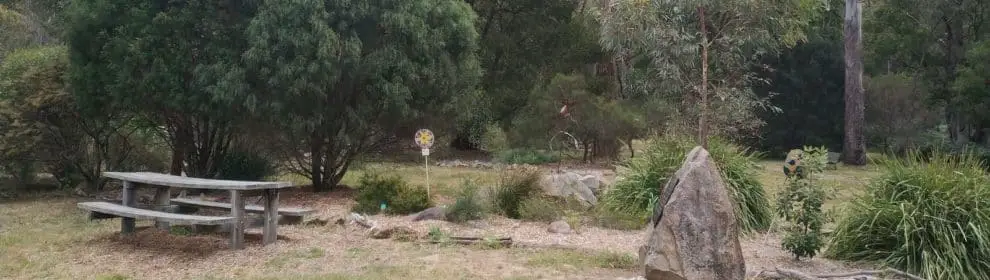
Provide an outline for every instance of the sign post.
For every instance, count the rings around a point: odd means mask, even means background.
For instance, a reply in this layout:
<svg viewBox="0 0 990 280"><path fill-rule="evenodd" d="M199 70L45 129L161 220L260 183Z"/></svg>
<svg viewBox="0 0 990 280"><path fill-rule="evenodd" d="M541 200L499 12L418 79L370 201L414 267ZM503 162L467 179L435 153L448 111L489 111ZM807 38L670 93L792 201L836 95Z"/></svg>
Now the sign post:
<svg viewBox="0 0 990 280"><path fill-rule="evenodd" d="M430 150L434 142L434 135L431 130L425 129L421 129L416 132L414 137L417 145L421 148L421 152L425 160L426 182L427 193L429 197L430 191L429 166L428 156L429 158Z"/></svg>

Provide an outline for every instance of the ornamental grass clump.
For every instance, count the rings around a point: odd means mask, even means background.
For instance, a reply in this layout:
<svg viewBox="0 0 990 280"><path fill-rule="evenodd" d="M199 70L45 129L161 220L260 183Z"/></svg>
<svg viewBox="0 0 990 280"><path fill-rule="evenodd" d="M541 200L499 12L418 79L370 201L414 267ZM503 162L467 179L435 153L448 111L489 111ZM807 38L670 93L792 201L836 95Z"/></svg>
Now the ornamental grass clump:
<svg viewBox="0 0 990 280"><path fill-rule="evenodd" d="M826 253L830 258L858 261L878 261L886 265L907 271L928 279L990 279L990 182L980 160L966 153L956 156L941 152L935 152L926 157L912 151L906 158L888 158L880 160L883 174L869 183L865 194L855 198L842 215Z"/></svg>
<svg viewBox="0 0 990 280"><path fill-rule="evenodd" d="M621 179L616 182L615 186L604 195L602 202L607 211L631 213L649 213L658 200L660 190L682 165L688 152L695 146L695 142L688 137L664 136L651 139L643 152L619 166L617 177ZM756 161L759 155L724 140L715 138L710 140L708 150L713 159L716 163L734 201L735 211L740 228L743 232L762 231L768 229L773 219L773 208L766 195L764 188L757 178L760 168Z"/></svg>

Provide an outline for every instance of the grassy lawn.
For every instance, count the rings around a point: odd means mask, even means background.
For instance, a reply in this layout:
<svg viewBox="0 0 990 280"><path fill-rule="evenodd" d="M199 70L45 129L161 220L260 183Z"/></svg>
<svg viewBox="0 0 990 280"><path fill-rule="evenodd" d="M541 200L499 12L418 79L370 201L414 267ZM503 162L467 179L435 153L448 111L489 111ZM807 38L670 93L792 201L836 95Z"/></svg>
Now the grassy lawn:
<svg viewBox="0 0 990 280"><path fill-rule="evenodd" d="M279 231L289 239L265 248L249 241L247 249L236 251L226 250L226 236L189 236L150 231L139 232L134 238L118 237L119 220L87 221L85 213L75 208L79 198L48 194L0 202L0 279L612 279L637 275L635 251L604 248L597 250L581 250L518 248L495 249L467 246L423 244L370 239L364 230L351 226L280 226ZM454 194L466 179L476 180L482 187L494 184L499 178L499 170L485 169L430 167L433 195L441 200ZM829 209L836 209L862 190L864 185L875 173L875 167L842 167L824 173L824 181L836 196L826 204ZM386 172L401 175L412 184L426 185L425 173L422 164L367 164L345 176L343 184L355 187L363 172ZM780 161L764 161L760 179L771 196L779 190L783 182ZM347 214L350 206L345 202L334 201L321 204L315 218L331 220ZM623 234L634 237L642 235L641 231L613 232L602 235ZM305 178L289 175L286 179L305 185ZM535 227L537 232L544 229L545 225L523 223L522 227ZM518 222L509 221L507 227L519 227ZM146 221L138 221L138 227L151 225ZM586 238L578 235L563 238ZM508 232L523 232L509 228Z"/></svg>

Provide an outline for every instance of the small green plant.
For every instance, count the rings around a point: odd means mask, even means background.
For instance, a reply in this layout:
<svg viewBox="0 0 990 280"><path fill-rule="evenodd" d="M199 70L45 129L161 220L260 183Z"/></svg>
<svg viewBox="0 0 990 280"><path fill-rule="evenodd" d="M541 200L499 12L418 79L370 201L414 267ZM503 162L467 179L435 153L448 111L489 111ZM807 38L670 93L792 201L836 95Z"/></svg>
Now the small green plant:
<svg viewBox="0 0 990 280"><path fill-rule="evenodd" d="M510 171L502 174L499 182L494 188L490 190L490 196L493 208L502 214L510 218L519 219L520 217L519 209L522 202L538 193L540 189L539 181L540 179L540 174L538 169L525 169L518 171Z"/></svg>
<svg viewBox="0 0 990 280"><path fill-rule="evenodd" d="M817 176L825 167L827 163L827 149L820 148L804 147L801 164L803 169L803 176L788 176L785 182L786 187L778 196L777 214L786 222L785 229L787 233L782 242L782 247L790 252L798 259L803 257L814 258L824 244L821 229L826 219L822 210L822 206L826 197L825 191L817 181Z"/></svg>
<svg viewBox="0 0 990 280"><path fill-rule="evenodd" d="M418 212L433 206L432 201L427 194L425 189L410 186L406 182L396 175L382 176L376 173L365 173L359 181L359 188L355 199L357 203L352 210L359 213L372 214L377 214L383 211L393 214L408 214Z"/></svg>
<svg viewBox="0 0 990 280"><path fill-rule="evenodd" d="M174 226L170 228L170 234L182 236L189 236L193 234L193 232L189 227L183 226Z"/></svg>
<svg viewBox="0 0 990 280"><path fill-rule="evenodd" d="M483 218L485 213L485 208L478 196L478 185L472 180L466 180L462 183L462 187L454 203L446 209L446 219L451 222L460 223Z"/></svg>
<svg viewBox="0 0 990 280"><path fill-rule="evenodd" d="M542 222L552 222L558 220L564 214L559 204L547 198L535 196L522 201L519 207L519 218L523 220Z"/></svg>
<svg viewBox="0 0 990 280"><path fill-rule="evenodd" d="M536 165L550 163L554 163L560 161L559 157L551 153L542 150L522 149L510 149L498 153L496 156L497 161L507 164L527 164Z"/></svg>
<svg viewBox="0 0 990 280"><path fill-rule="evenodd" d="M223 156L218 165L218 170L220 179L234 180L255 181L263 180L267 176L274 174L275 168L271 161L267 158L257 153L241 149L234 149L229 151Z"/></svg>
<svg viewBox="0 0 990 280"><path fill-rule="evenodd" d="M431 242L443 245L449 245L452 241L448 233L444 231L438 226L431 226L427 235L428 238Z"/></svg>

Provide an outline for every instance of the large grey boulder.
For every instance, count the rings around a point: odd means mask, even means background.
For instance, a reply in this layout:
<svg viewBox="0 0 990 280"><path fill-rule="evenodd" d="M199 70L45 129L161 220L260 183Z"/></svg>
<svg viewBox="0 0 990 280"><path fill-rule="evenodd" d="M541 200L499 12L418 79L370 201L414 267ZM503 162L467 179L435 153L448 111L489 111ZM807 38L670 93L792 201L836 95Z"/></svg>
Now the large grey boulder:
<svg viewBox="0 0 990 280"><path fill-rule="evenodd" d="M706 150L699 146L691 150L682 166L664 187L648 228L647 243L639 249L639 257L643 265L645 278L651 280L661 279L667 280L722 279L726 280L745 279L745 265L738 237L738 230L734 213L733 202L716 166Z"/></svg>
<svg viewBox="0 0 990 280"><path fill-rule="evenodd" d="M600 182L597 178L582 175L572 172L564 172L558 173L554 172L546 175L541 179L540 183L541 187L546 194L559 197L568 197L573 196L584 203L589 206L597 205L598 201L595 195L595 191L599 188Z"/></svg>

